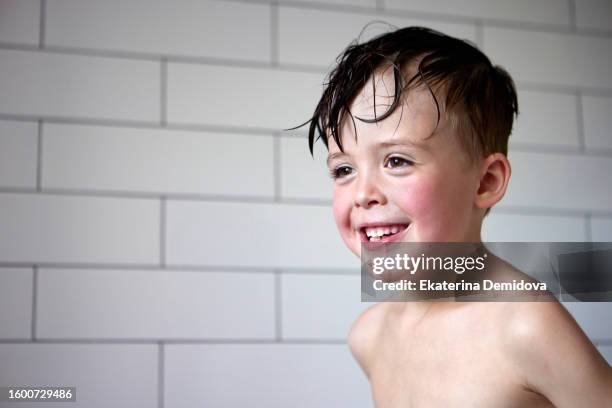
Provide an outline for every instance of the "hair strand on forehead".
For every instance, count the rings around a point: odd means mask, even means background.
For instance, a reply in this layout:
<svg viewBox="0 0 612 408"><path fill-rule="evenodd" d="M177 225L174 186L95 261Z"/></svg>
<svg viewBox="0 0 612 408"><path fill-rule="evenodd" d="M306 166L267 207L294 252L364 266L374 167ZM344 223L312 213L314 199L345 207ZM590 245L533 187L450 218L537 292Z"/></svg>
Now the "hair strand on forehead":
<svg viewBox="0 0 612 408"><path fill-rule="evenodd" d="M468 155L474 159L496 152L507 154L508 139L511 133L514 119L518 114L518 100L513 80L503 68L493 65L485 55L470 43L424 27L406 27L379 35L364 43L352 42L336 59L336 65L326 78L322 95L311 118L303 124L286 130L297 129L309 123L308 140L309 149L312 155L314 144L320 138L327 148L330 136L342 151L340 128L347 114L351 117L356 139L357 133L355 118L365 123L377 123L389 117L400 105L404 94L419 86L424 86L432 96L437 110L437 127L441 120L442 110L449 119ZM376 111L375 72L381 68L388 69L387 65L393 68L393 82L395 86L392 102L384 113L377 115ZM351 104L371 77L374 103L374 119L354 117L350 110ZM416 72L406 83L403 76L410 66L416 66Z"/></svg>

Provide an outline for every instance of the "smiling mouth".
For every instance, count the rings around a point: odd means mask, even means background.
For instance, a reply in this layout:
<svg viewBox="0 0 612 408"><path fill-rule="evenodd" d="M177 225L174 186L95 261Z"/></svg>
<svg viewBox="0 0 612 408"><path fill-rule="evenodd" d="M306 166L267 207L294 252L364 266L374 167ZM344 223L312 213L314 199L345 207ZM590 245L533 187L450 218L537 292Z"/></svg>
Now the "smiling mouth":
<svg viewBox="0 0 612 408"><path fill-rule="evenodd" d="M393 241L399 238L406 229L408 228L409 224L390 224L388 225L374 226L368 227L364 227L360 228L360 233L362 242L388 242Z"/></svg>

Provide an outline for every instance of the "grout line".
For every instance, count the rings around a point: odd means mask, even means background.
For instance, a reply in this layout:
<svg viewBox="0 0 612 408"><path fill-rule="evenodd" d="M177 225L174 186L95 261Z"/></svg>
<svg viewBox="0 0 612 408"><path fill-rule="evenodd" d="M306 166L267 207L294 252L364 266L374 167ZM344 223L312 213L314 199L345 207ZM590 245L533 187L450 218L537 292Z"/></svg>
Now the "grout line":
<svg viewBox="0 0 612 408"><path fill-rule="evenodd" d="M586 153L585 125L584 127L584 112L583 108L582 95L580 91L578 90L575 95L575 103L577 115L577 133L579 148L580 153Z"/></svg>
<svg viewBox="0 0 612 408"><path fill-rule="evenodd" d="M280 47L279 24L279 5L277 0L275 0L270 3L270 34L271 48L270 46L271 57L270 55L271 66L275 67L279 65L279 51Z"/></svg>
<svg viewBox="0 0 612 408"><path fill-rule="evenodd" d="M544 215L568 217L584 217L586 210L576 210L557 208L551 208L524 206L501 206L492 208L492 212L507 214L530 215ZM612 211L607 212L612 215Z"/></svg>
<svg viewBox="0 0 612 408"><path fill-rule="evenodd" d="M281 168L282 164L281 149L282 149L281 142L281 134L275 133L273 140L273 169L274 191L274 202L282 202L282 170Z"/></svg>
<svg viewBox="0 0 612 408"><path fill-rule="evenodd" d="M612 149L599 149L595 150L591 149L586 149L585 143L580 139L585 139L581 136L580 125L578 123L576 138L577 146L565 145L542 144L514 142L510 143L509 150L510 154L515 152L528 153L535 153L545 155L567 155L576 157L593 157L612 158Z"/></svg>
<svg viewBox="0 0 612 408"><path fill-rule="evenodd" d="M225 67L259 69L296 72L324 74L328 67L324 66L297 64L284 64L276 66L272 66L269 59L265 61L234 59L210 56L202 56L171 54L161 54L104 49L94 49L60 46L45 46L44 50L30 44L8 43L0 41L0 49L64 55L68 56L73 55L80 56L131 60L132 61L146 61L154 63L159 63L160 59L164 58L168 63L185 64L204 65Z"/></svg>
<svg viewBox="0 0 612 408"><path fill-rule="evenodd" d="M164 368L165 370L164 364L165 360L164 351L164 343L159 341L158 346L158 408L164 408Z"/></svg>
<svg viewBox="0 0 612 408"><path fill-rule="evenodd" d="M163 268L158 265L116 264L109 263L107 264L58 262L56 263L39 263L34 266L40 269L67 269L76 270L83 269L103 271L108 270L147 271L152 273L159 272L209 273L270 274L274 274L274 271L282 269L285 274L320 275L327 276L350 276L355 273L355 269L349 268L313 267L294 267L281 265L277 267L273 267L230 265L170 265ZM10 267L17 268L32 267L32 263L6 262L0 262L0 267ZM360 267L356 264L356 268Z"/></svg>
<svg viewBox="0 0 612 408"><path fill-rule="evenodd" d="M46 17L47 11L46 0L40 0L39 31L39 41L38 48L42 50L46 48L45 42L46 42L45 34L46 28Z"/></svg>
<svg viewBox="0 0 612 408"><path fill-rule="evenodd" d="M182 201L193 201L205 203L223 202L225 203L280 204L311 206L321 206L326 207L331 205L331 199L289 198L283 198L276 202L273 196L249 196L195 193L179 193L153 192L116 191L108 190L94 190L72 189L47 188L41 190L40 193L52 196L83 197L129 199L158 200L164 196L167 200ZM0 194L4 193L13 194L34 194L38 192L33 189L13 187L0 187Z"/></svg>
<svg viewBox="0 0 612 408"><path fill-rule="evenodd" d="M146 193L107 191L44 189L39 193L35 190L9 187L0 187L0 193L32 195L33 194L42 195L76 197L88 197L107 198L157 200L164 196L166 200L181 201L194 201L204 203L220 202L224 203L279 204L322 207L329 207L332 199L283 198L277 202L271 197L237 196L232 196L200 194L177 194L155 193ZM540 215L544 214L574 217L582 217L587 211L595 216L612 217L612 210L564 208L543 206L508 206L500 205L494 210L506 213L514 213L528 215Z"/></svg>
<svg viewBox="0 0 612 408"><path fill-rule="evenodd" d="M278 268L274 272L274 278L275 300L275 338L277 342L282 342L282 335L283 331L282 326L282 273Z"/></svg>
<svg viewBox="0 0 612 408"><path fill-rule="evenodd" d="M36 191L41 193L42 189L42 159L43 141L42 136L43 138L43 122L40 118L37 122L37 147L36 182Z"/></svg>
<svg viewBox="0 0 612 408"><path fill-rule="evenodd" d="M586 241L588 242L592 242L592 231L591 224L592 218L590 213L585 214L585 233Z"/></svg>
<svg viewBox="0 0 612 408"><path fill-rule="evenodd" d="M5 43L0 43L0 49L31 51L69 55L92 56L115 58L121 58L133 60L148 60L154 62L159 62L160 58L165 58L167 62L228 67L262 69L299 73L307 73L320 74L322 80L329 70L329 66L310 65L285 63L274 66L269 62L264 63L255 61L232 60L210 57L166 56L158 54L148 54L128 53L121 51L98 50L71 48L65 48L54 46L39 50L29 45ZM562 84L555 84L527 82L517 82L517 87L547 92L572 93L578 89L587 95L612 97L612 88L608 88L584 86L573 86ZM193 124L184 124L183 127L197 127L203 125ZM85 120L109 121L105 119L89 118ZM122 121L129 123L140 123L135 121ZM32 116L21 115L21 117L34 117ZM111 120L111 122L117 122L122 120ZM82 119L72 119L77 121ZM612 37L612 31L609 37ZM16 117L20 115L11 115Z"/></svg>
<svg viewBox="0 0 612 408"><path fill-rule="evenodd" d="M569 20L570 27L572 32L577 32L577 24L576 5L575 0L568 0Z"/></svg>
<svg viewBox="0 0 612 408"><path fill-rule="evenodd" d="M0 119L27 122L35 122L41 118L45 123L78 125L93 126L116 127L136 128L141 129L174 130L197 132L205 132L212 133L216 132L241 135L248 134L255 136L264 136L268 137L272 134L280 132L280 130L275 128L265 128L241 126L232 126L197 124L171 124L161 127L158 121L145 122L116 119L79 118L59 117L40 117L32 115L26 115L8 114L0 113ZM288 137L305 137L305 132L294 131L293 132L281 135Z"/></svg>
<svg viewBox="0 0 612 408"><path fill-rule="evenodd" d="M160 61L160 126L165 127L167 126L167 59L163 57Z"/></svg>
<svg viewBox="0 0 612 408"><path fill-rule="evenodd" d="M270 345L272 346L280 344L295 345L337 345L346 344L346 339L340 339L326 338L312 339L297 338L291 339L284 339L280 343L274 340L266 339L239 339L235 338L215 339L164 339L154 338L148 339L142 338L138 339L120 338L107 339L101 338L97 339L85 338L81 339L69 338L58 338L56 339L39 339L34 343L43 344L73 344L106 345L110 344L125 345L144 344L159 345L163 343L164 347L170 345L224 345ZM0 344L10 345L15 344L33 344L32 341L25 339L0 339ZM612 346L612 338L590 338L590 341L599 346ZM565 301L562 303L583 303L581 302L575 302Z"/></svg>
<svg viewBox="0 0 612 408"><path fill-rule="evenodd" d="M543 92L568 94L572 95L579 91L583 94L587 95L608 97L612 97L612 89L606 88L597 88L586 86L574 86L561 84L541 83L527 81L517 82L517 87L519 91L524 90L538 91Z"/></svg>
<svg viewBox="0 0 612 408"><path fill-rule="evenodd" d="M32 313L31 320L32 318L31 327L31 337L32 341L37 341L36 324L37 326L37 309L38 287L38 267L34 265L33 269L32 290Z"/></svg>
<svg viewBox="0 0 612 408"><path fill-rule="evenodd" d="M475 24L478 19L488 26L550 33L574 33L573 27L568 23L556 23L534 22L497 18L477 17L455 14L395 8L379 7L377 2L374 7L343 4L328 3L321 1L317 2L305 1L293 1L284 3L282 7L320 11L343 12L347 13L373 15L392 18L409 18L421 20L429 20L433 22L445 22L468 25ZM579 34L597 37L612 37L612 30L592 29L582 29L576 32ZM227 0L235 2L268 5L270 0Z"/></svg>
<svg viewBox="0 0 612 408"><path fill-rule="evenodd" d="M478 47L481 51L484 50L484 26L482 21L478 20L475 24L475 39L477 47Z"/></svg>
<svg viewBox="0 0 612 408"><path fill-rule="evenodd" d="M326 338L311 339L303 338L285 339L280 342L273 339L264 339L252 338L248 339L234 338L224 338L220 339L204 338L186 338L174 339L170 338L166 339L154 338L55 338L51 339L39 339L34 343L43 344L92 344L96 345L115 344L125 345L132 344L144 344L159 345L163 343L164 347L170 345L201 345L218 344L271 345L286 344L301 345L318 344L323 345L346 344L346 340L342 339ZM0 344L32 344L32 341L25 339L0 339Z"/></svg>
<svg viewBox="0 0 612 408"><path fill-rule="evenodd" d="M160 249L159 247L160 253L160 268L166 268L166 255L165 251L166 245L166 201L167 203L166 197L162 196L160 200L160 232L159 239Z"/></svg>

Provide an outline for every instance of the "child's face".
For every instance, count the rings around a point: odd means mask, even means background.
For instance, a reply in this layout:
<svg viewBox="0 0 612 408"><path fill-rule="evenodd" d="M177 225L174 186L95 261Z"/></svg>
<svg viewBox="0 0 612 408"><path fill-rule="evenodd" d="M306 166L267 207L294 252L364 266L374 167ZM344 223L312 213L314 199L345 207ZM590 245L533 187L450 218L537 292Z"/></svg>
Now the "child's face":
<svg viewBox="0 0 612 408"><path fill-rule="evenodd" d="M353 122L348 117L341 130L344 154L330 137L328 167L338 178L334 181L333 210L335 219L343 240L355 255L361 256L361 242L442 242L456 241L479 242L483 211L475 206L474 202L480 179L480 165L470 162L459 140L442 115L436 134L430 138L437 122L437 111L431 95L427 90L410 90L403 108L399 106L390 117L378 123L365 123L355 119L358 140L354 136ZM382 115L392 101L393 89L391 71L387 70L384 77L377 76L376 93L376 116ZM372 85L370 80L350 107L352 114L362 118L373 119ZM368 238L374 231L376 235L387 232L387 236Z"/></svg>

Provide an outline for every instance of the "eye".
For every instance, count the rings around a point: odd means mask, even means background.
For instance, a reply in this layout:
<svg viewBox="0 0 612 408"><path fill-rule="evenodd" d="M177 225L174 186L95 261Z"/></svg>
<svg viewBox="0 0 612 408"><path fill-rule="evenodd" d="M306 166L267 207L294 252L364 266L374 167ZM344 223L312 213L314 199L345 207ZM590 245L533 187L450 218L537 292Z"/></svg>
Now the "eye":
<svg viewBox="0 0 612 408"><path fill-rule="evenodd" d="M401 168L410 166L414 164L415 163L411 161L402 157L396 156L392 156L387 159L385 166L393 169L396 168Z"/></svg>
<svg viewBox="0 0 612 408"><path fill-rule="evenodd" d="M344 165L343 165L336 168L330 170L330 175L333 180L343 178L351 174L352 174L353 170L350 166Z"/></svg>

